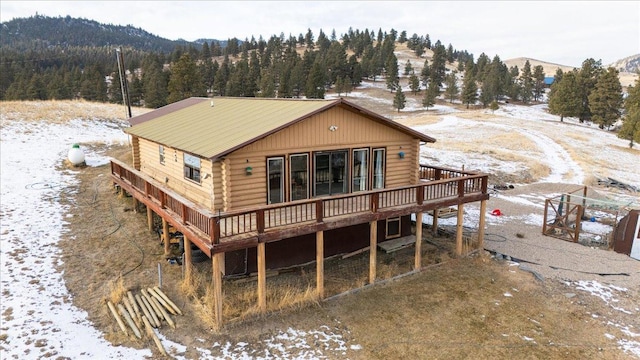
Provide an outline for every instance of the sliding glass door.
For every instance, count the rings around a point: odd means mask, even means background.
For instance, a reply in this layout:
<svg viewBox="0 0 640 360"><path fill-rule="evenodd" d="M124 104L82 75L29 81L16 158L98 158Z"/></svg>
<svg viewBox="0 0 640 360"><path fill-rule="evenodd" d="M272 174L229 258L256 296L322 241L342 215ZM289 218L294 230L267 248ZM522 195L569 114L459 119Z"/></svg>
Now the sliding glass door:
<svg viewBox="0 0 640 360"><path fill-rule="evenodd" d="M314 154L314 196L332 195L346 193L348 192L348 172L347 174L348 152L345 150L338 151L318 152Z"/></svg>

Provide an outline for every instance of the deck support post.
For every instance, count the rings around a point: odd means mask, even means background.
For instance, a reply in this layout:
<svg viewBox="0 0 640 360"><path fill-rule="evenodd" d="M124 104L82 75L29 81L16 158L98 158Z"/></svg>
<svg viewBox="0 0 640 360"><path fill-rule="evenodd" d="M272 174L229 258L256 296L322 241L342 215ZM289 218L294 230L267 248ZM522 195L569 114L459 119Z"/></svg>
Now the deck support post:
<svg viewBox="0 0 640 360"><path fill-rule="evenodd" d="M375 282L376 276L376 267L377 259L376 261L377 249L377 222L378 221L374 220L370 222L370 260L369 279L369 283L372 284Z"/></svg>
<svg viewBox="0 0 640 360"><path fill-rule="evenodd" d="M134 213L138 213L139 206L139 202L137 198L134 195L133 200L133 209Z"/></svg>
<svg viewBox="0 0 640 360"><path fill-rule="evenodd" d="M224 253L216 253L212 255L212 278L214 294L213 310L215 317L216 327L219 331L222 327L223 322L222 313L222 305L223 301L222 296L222 277L221 266L220 266Z"/></svg>
<svg viewBox="0 0 640 360"><path fill-rule="evenodd" d="M317 295L318 299L324 299L324 240L323 231L317 231L316 234L316 279Z"/></svg>
<svg viewBox="0 0 640 360"><path fill-rule="evenodd" d="M150 208L152 207L147 206L147 222L149 231L153 232L153 210Z"/></svg>
<svg viewBox="0 0 640 360"><path fill-rule="evenodd" d="M267 245L263 242L259 242L257 248L258 286L258 302L259 308L262 313L266 312L266 269L265 246Z"/></svg>
<svg viewBox="0 0 640 360"><path fill-rule="evenodd" d="M480 211L479 226L478 231L477 248L481 251L484 247L484 237L485 225L486 205L487 201L485 200L481 201Z"/></svg>
<svg viewBox="0 0 640 360"><path fill-rule="evenodd" d="M438 233L438 221L439 209L437 208L433 210L433 223L432 228L433 236L436 237L437 237Z"/></svg>
<svg viewBox="0 0 640 360"><path fill-rule="evenodd" d="M422 233L422 224L423 212L417 212L416 215L416 227L415 234L416 238L415 249L415 261L414 270L418 270L421 269L421 255Z"/></svg>
<svg viewBox="0 0 640 360"><path fill-rule="evenodd" d="M456 232L456 248L455 253L458 257L462 255L463 235L463 222L464 206L462 203L458 205L457 217Z"/></svg>
<svg viewBox="0 0 640 360"><path fill-rule="evenodd" d="M189 283L191 282L192 260L192 253L191 242L186 235L183 238L184 255L183 260L183 265L184 271L183 275L184 277L184 281Z"/></svg>
<svg viewBox="0 0 640 360"><path fill-rule="evenodd" d="M169 225L167 221L163 218L162 221L163 234L164 250L164 254L167 255L169 254L170 237L169 230Z"/></svg>

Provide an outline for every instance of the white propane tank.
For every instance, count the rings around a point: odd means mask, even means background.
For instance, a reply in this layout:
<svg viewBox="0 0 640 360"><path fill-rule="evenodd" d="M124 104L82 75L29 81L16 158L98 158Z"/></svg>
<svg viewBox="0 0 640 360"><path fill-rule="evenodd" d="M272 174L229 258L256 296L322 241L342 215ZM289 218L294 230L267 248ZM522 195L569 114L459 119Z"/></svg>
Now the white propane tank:
<svg viewBox="0 0 640 360"><path fill-rule="evenodd" d="M68 155L68 159L73 166L78 166L84 163L85 161L85 157L83 152L80 148L79 144L74 144L72 148L69 150Z"/></svg>

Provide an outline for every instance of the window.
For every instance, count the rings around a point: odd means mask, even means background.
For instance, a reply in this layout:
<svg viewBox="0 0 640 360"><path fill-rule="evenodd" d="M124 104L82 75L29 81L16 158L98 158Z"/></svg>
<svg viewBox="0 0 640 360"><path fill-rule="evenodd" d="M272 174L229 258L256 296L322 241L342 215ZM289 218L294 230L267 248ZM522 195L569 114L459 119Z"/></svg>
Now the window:
<svg viewBox="0 0 640 360"><path fill-rule="evenodd" d="M386 220L386 239L400 237L401 234L400 219L399 217L395 218L390 218Z"/></svg>
<svg viewBox="0 0 640 360"><path fill-rule="evenodd" d="M268 158L267 161L268 183L268 204L280 203L284 202L284 157L275 157L273 158Z"/></svg>
<svg viewBox="0 0 640 360"><path fill-rule="evenodd" d="M369 149L358 149L353 151L353 160L352 183L352 192L363 191L368 189L368 172L369 174L368 165Z"/></svg>
<svg viewBox="0 0 640 360"><path fill-rule="evenodd" d="M385 179L385 149L373 149L373 189L379 189L384 188L385 184L384 185Z"/></svg>
<svg viewBox="0 0 640 360"><path fill-rule="evenodd" d="M308 154L298 154L290 156L290 197L292 201L304 199L308 199Z"/></svg>
<svg viewBox="0 0 640 360"><path fill-rule="evenodd" d="M159 145L159 160L160 164L165 164L165 160L164 147L163 145Z"/></svg>
<svg viewBox="0 0 640 360"><path fill-rule="evenodd" d="M184 161L184 177L194 181L200 183L200 169L201 165L200 158L189 154L185 153L183 157Z"/></svg>

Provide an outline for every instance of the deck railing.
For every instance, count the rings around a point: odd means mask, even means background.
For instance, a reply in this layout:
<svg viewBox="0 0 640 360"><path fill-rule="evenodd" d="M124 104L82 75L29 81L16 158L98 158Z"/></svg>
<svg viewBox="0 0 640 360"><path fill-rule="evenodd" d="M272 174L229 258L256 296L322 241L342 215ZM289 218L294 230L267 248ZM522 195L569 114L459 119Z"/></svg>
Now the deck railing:
<svg viewBox="0 0 640 360"><path fill-rule="evenodd" d="M169 211L184 224L190 225L199 230L211 245L219 244L224 238L251 233L263 233L267 231L290 226L323 222L341 217L369 213L374 213L400 207L418 206L430 202L439 201L447 199L487 193L487 175L432 166L420 165L419 174L422 181L418 184L396 188L368 191L262 206L254 208L226 212L217 214L184 198L163 186L163 184L119 161L111 160L111 174L116 182L124 182L148 200Z"/></svg>

